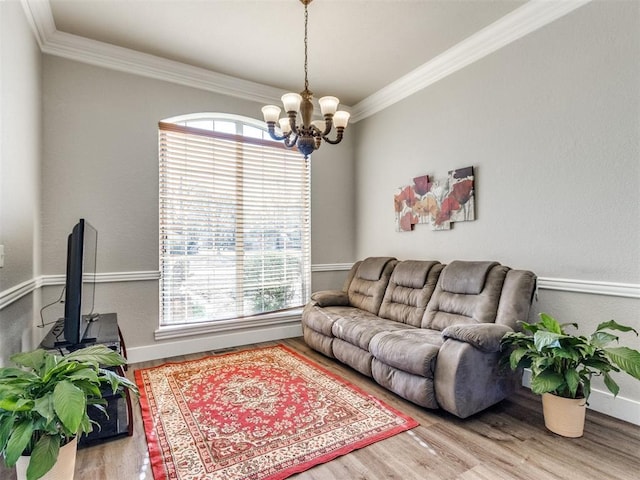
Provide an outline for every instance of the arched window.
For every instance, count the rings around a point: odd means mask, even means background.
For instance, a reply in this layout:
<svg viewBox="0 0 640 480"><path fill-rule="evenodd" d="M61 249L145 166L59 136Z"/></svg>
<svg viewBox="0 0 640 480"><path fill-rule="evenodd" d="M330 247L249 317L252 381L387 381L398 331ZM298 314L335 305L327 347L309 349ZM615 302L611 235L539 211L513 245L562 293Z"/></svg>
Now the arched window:
<svg viewBox="0 0 640 480"><path fill-rule="evenodd" d="M281 143L270 141L262 122L236 115L201 113L168 119L159 123L159 215L161 290L160 294L161 326L228 321L301 306L307 301L310 290L310 166L298 152L285 149Z"/></svg>

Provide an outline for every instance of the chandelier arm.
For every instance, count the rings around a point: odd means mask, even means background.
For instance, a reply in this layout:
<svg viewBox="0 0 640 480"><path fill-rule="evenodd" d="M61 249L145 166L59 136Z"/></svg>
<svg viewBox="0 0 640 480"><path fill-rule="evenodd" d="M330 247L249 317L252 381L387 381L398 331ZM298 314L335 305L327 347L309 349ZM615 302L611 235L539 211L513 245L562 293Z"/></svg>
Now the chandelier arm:
<svg viewBox="0 0 640 480"><path fill-rule="evenodd" d="M329 139L328 137L323 135L322 138L328 143L334 145L340 143L343 138L344 127L338 127L336 128L337 132L337 138L334 140Z"/></svg>
<svg viewBox="0 0 640 480"><path fill-rule="evenodd" d="M324 138L326 136L331 132L333 125L332 119L332 115L325 115L325 128L322 130L315 125L313 123L310 128L310 132L312 136L320 138Z"/></svg>
<svg viewBox="0 0 640 480"><path fill-rule="evenodd" d="M275 122L267 122L268 130L268 132L271 138L277 141L279 141L286 140L290 135L290 133L286 134L282 136L278 136L275 131Z"/></svg>
<svg viewBox="0 0 640 480"><path fill-rule="evenodd" d="M328 114L326 115L325 116L325 129L322 133L321 131L321 135L323 138L325 137L331 132L333 124L332 117L333 119L333 115L329 114Z"/></svg>
<svg viewBox="0 0 640 480"><path fill-rule="evenodd" d="M293 111L287 113L291 130L294 134L299 135L300 131L299 127L297 124L297 112Z"/></svg>
<svg viewBox="0 0 640 480"><path fill-rule="evenodd" d="M323 133L323 131L319 129L314 125L311 125L309 134L310 133L314 138L318 137L322 137Z"/></svg>
<svg viewBox="0 0 640 480"><path fill-rule="evenodd" d="M286 148L291 148L295 146L299 137L298 133L296 132L293 136L289 134L284 140L284 144Z"/></svg>

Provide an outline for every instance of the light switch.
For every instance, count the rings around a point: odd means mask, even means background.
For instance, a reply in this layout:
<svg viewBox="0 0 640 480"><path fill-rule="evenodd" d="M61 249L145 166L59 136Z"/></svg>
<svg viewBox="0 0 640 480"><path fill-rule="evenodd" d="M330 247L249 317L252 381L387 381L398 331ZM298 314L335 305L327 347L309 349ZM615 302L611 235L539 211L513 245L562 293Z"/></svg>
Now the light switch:
<svg viewBox="0 0 640 480"><path fill-rule="evenodd" d="M4 245L0 245L0 267L1 269L4 265Z"/></svg>

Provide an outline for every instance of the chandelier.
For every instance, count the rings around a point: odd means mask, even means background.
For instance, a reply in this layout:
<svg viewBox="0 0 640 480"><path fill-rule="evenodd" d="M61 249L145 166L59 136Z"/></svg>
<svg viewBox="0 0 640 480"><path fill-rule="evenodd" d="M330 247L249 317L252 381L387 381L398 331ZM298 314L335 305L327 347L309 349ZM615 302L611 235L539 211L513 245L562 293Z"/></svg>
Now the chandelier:
<svg viewBox="0 0 640 480"><path fill-rule="evenodd" d="M330 144L337 144L341 141L350 116L347 111L337 111L339 99L332 96L326 96L319 99L319 104L324 120L312 120L314 111L313 100L313 94L309 89L307 61L308 32L308 5L313 0L300 0L304 7L304 89L300 94L294 93L287 93L281 97L287 117L279 118L281 110L279 106L269 105L263 107L262 111L270 136L276 141L284 141L284 145L288 148L296 146L306 160L312 152L320 148L322 140ZM335 140L327 138L333 127L337 130L337 135ZM279 135L276 131L276 122L283 135ZM298 112L301 118L301 125L298 119Z"/></svg>

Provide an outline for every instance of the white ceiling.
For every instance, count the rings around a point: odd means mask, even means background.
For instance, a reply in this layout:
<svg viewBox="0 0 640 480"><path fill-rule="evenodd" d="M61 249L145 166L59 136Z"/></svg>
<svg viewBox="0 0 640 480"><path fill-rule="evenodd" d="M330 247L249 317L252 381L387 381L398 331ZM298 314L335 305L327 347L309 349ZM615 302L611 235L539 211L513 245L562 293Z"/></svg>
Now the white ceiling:
<svg viewBox="0 0 640 480"><path fill-rule="evenodd" d="M304 87L303 54L304 8L299 0L20 0L42 53L261 103L279 103L280 96L287 91L301 91ZM341 99L341 107L351 112L351 124L378 112L570 13L593 0L314 0L309 7L309 81L316 98L333 94Z"/></svg>
<svg viewBox="0 0 640 480"><path fill-rule="evenodd" d="M304 78L303 61L304 7L299 0L48 0L56 30L148 54L288 91L302 91ZM519 0L314 0L309 6L309 83L315 96L332 95L339 97L343 104L354 105L446 51L526 3Z"/></svg>

